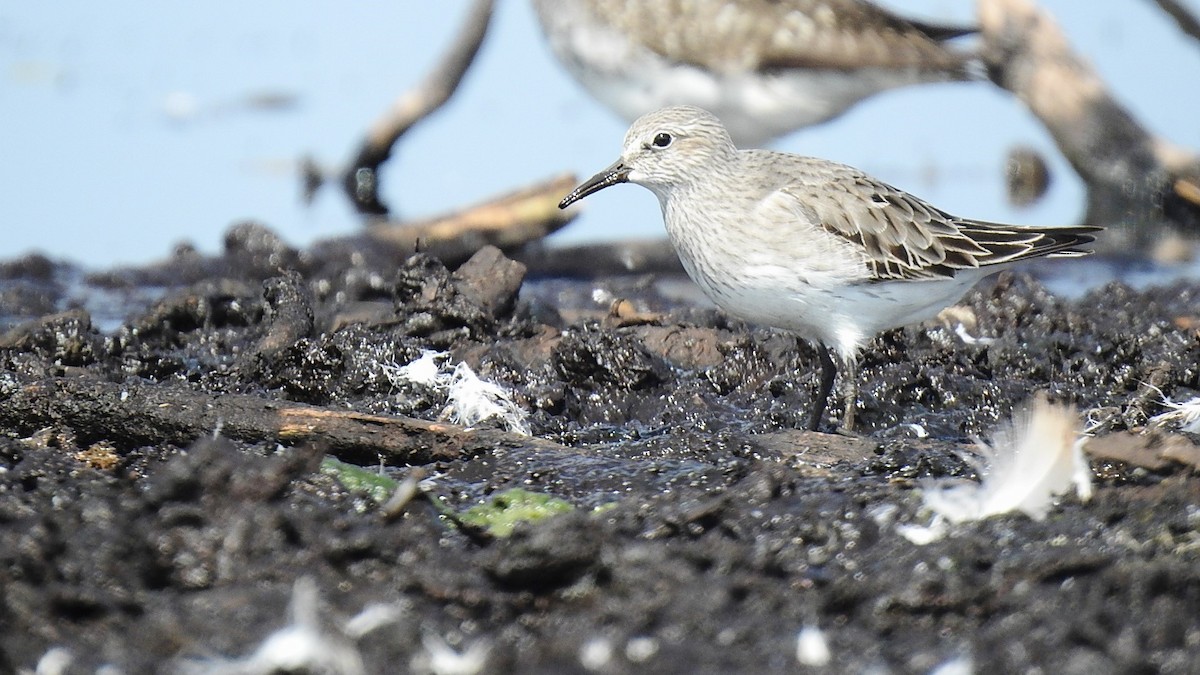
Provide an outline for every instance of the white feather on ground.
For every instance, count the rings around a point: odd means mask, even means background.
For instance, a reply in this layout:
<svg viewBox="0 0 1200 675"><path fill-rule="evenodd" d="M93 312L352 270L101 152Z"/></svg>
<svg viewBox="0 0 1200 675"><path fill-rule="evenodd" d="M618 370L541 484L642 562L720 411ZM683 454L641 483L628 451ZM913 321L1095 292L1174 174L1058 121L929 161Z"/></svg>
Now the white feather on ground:
<svg viewBox="0 0 1200 675"><path fill-rule="evenodd" d="M357 645L343 633L323 630L318 616L319 596L315 582L310 578L304 577L295 582L289 610L291 623L267 636L254 653L242 659L231 660L214 658L184 661L177 665L176 671L188 675L272 675L278 673L327 673L331 675L364 675L366 671Z"/></svg>
<svg viewBox="0 0 1200 675"><path fill-rule="evenodd" d="M431 350L422 350L421 356L404 366L385 364L385 372L388 378L394 385L403 382L408 382L430 387L439 387L442 374L441 361L445 361L448 357L448 353Z"/></svg>
<svg viewBox="0 0 1200 675"><path fill-rule="evenodd" d="M1039 396L1030 407L1015 414L1013 420L997 430L990 445L977 440L975 455L962 457L975 467L980 482L957 480L930 481L921 488L924 505L935 513L935 521L928 527L909 525L897 527L901 534L915 543L923 544L938 538L944 533L944 522L958 523L1018 511L1036 520L1044 518L1055 498L1073 488L1081 500L1087 501L1092 494L1091 470L1082 449L1085 438L1081 436L1079 418L1074 408L1050 404Z"/></svg>
<svg viewBox="0 0 1200 675"><path fill-rule="evenodd" d="M404 366L385 366L386 375L393 384L412 383L432 388L446 396L447 402L441 414L442 418L464 426L473 426L485 420L494 418L498 420L510 431L525 435L532 433L526 412L513 400L508 392L497 384L480 379L465 362L452 367L448 365L448 353L425 350L418 359Z"/></svg>
<svg viewBox="0 0 1200 675"><path fill-rule="evenodd" d="M443 637L431 634L425 634L422 639L423 649L414 655L410 663L411 673L429 673L433 675L475 675L485 671L491 647L487 640L478 640L465 647L461 652L448 644Z"/></svg>
<svg viewBox="0 0 1200 675"><path fill-rule="evenodd" d="M818 626L806 626L798 632L796 640L796 659L799 664L812 668L825 667L831 662L832 656L827 639L823 631Z"/></svg>
<svg viewBox="0 0 1200 675"><path fill-rule="evenodd" d="M527 421L526 413L512 400L507 392L498 385L480 379L466 363L459 363L451 375L448 387L448 403L443 413L456 423L466 426L472 426L486 419L493 418L499 419L509 431L529 436L532 433Z"/></svg>
<svg viewBox="0 0 1200 675"><path fill-rule="evenodd" d="M1159 427L1174 425L1181 431L1200 435L1200 397L1194 397L1189 400L1177 403L1168 398L1164 399L1164 405L1170 409L1169 411L1152 417L1149 421L1151 425Z"/></svg>

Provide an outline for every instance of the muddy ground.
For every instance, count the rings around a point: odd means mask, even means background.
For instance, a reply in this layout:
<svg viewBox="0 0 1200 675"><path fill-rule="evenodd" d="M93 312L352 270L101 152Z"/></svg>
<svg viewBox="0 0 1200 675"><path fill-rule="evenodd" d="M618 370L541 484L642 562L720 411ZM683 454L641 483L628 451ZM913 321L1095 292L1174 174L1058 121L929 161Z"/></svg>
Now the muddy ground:
<svg viewBox="0 0 1200 675"><path fill-rule="evenodd" d="M862 357L860 437L800 432L816 386L816 353L790 336L738 323L703 305L685 280L662 274L550 279L487 250L460 268L420 254L405 261L377 252L293 251L260 227L232 231L224 255L210 259L184 249L161 265L88 274L35 256L0 264L0 670L81 673L232 672L516 672L527 673L928 672L944 664L973 662L978 672L1200 672L1200 484L1194 435L1146 428L1148 419L1200 393L1200 281L1177 281L1139 291L1115 282L1066 301L1026 274L1006 274L968 294L958 315L972 341L937 323L893 331L876 339ZM1076 405L1101 440L1091 461L1098 488L1088 504L1067 496L1040 522L1016 514L954 526L947 538L920 547L896 533L896 523L928 522L918 490L923 479L974 474L957 453L1038 392ZM446 396L434 386L397 380L396 370L432 348L510 390L534 432L527 440L490 421L466 432L443 420ZM455 516L514 487L561 498L575 508L497 536ZM321 466L330 456L386 473L417 493L388 505ZM325 666L267 666L265 641L287 626L324 654ZM801 666L796 645L802 628L829 647L827 666Z"/></svg>

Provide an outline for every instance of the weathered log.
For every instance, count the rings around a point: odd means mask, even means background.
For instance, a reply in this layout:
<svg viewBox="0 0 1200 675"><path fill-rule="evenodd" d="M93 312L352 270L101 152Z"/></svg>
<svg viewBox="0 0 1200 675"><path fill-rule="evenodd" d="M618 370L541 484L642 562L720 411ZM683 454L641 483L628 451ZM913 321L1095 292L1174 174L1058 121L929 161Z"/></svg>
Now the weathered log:
<svg viewBox="0 0 1200 675"><path fill-rule="evenodd" d="M1159 7L1172 18L1183 33L1196 40L1200 41L1200 20L1182 3L1177 0L1153 0Z"/></svg>
<svg viewBox="0 0 1200 675"><path fill-rule="evenodd" d="M461 31L443 58L417 87L401 95L379 119L371 125L353 160L343 173L342 184L347 194L361 214L384 215L389 211L378 196L378 169L391 155L393 147L397 140L413 126L441 107L453 94L476 55L486 34L493 8L493 0L476 0L463 24Z"/></svg>
<svg viewBox="0 0 1200 675"><path fill-rule="evenodd" d="M1146 244L1158 235L1155 225L1166 222L1195 231L1200 225L1200 211L1186 193L1190 176L1200 174L1200 163L1195 154L1176 147L1146 131L1128 110L1116 101L1092 66L1074 52L1054 20L1030 0L979 0L979 17L984 43L983 55L992 81L1016 95L1045 126L1064 155L1088 187L1088 205L1085 223L1128 226L1122 230L1107 233L1103 239L1111 248Z"/></svg>
<svg viewBox="0 0 1200 675"><path fill-rule="evenodd" d="M422 221L406 222L381 222L373 224L367 230L367 239L395 251L410 254L420 250L439 258L449 266L462 262L488 244L506 251L512 251L528 243L537 241L558 230L574 218L574 211L561 211L556 204L576 184L573 174L563 174L550 179L454 212Z"/></svg>
<svg viewBox="0 0 1200 675"><path fill-rule="evenodd" d="M48 426L68 427L82 443L106 440L117 444L140 445L171 444L185 446L206 435L215 434L246 442L275 442L292 445L319 443L343 460L361 464L418 464L468 457L501 448L570 452L569 448L545 440L493 429L476 429L406 417L374 415L246 395L206 393L175 384L142 381L119 383L88 377L61 377L21 383L10 381L0 386L0 426L6 432L28 435Z"/></svg>

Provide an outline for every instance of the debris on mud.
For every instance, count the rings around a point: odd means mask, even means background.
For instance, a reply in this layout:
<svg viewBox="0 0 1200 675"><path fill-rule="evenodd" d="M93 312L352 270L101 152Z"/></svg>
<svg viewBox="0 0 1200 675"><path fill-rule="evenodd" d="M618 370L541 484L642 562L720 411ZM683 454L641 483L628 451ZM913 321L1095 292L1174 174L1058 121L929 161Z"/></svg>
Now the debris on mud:
<svg viewBox="0 0 1200 675"><path fill-rule="evenodd" d="M793 672L805 663L826 663L830 672L923 672L962 658L996 672L1188 672L1200 656L1200 467L1196 434L1151 420L1200 394L1200 284L1185 280L1140 290L1115 282L1066 300L1025 274L1008 274L971 292L947 322L894 330L876 339L862 357L859 438L798 431L816 388L816 353L792 336L739 323L698 302L678 277L631 274L575 280L529 268L489 247L452 269L426 253L404 259L292 251L258 225L231 234L225 256L206 258L184 250L162 266L89 274L36 256L0 266L0 626L0 672L33 671L43 658L69 664L56 672L254 672L284 630L329 645L328 661L291 672L441 672L447 658L467 672ZM924 513L918 488L922 479L975 476L959 454L1036 394L1077 407L1086 421L1096 490L1087 504L1067 495L1039 522L1014 513L950 526L944 538L918 547L896 530ZM489 415L468 428L450 422L446 392L434 382L396 374L432 350L504 392L525 414L528 436ZM385 476L379 482L342 480L332 460ZM523 504L536 511L495 522L479 514ZM387 509L388 492L404 485L409 493ZM814 635L829 651L814 662Z"/></svg>

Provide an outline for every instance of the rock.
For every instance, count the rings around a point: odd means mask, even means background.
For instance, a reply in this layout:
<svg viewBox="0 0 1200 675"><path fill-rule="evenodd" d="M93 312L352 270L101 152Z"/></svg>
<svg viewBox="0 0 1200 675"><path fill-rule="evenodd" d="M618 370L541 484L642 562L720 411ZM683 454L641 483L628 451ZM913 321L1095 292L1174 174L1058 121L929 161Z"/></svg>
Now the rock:
<svg viewBox="0 0 1200 675"><path fill-rule="evenodd" d="M535 523L519 525L509 537L498 541L484 556L484 568L495 580L507 586L536 590L547 590L571 583L589 569L599 559L600 543L592 534L587 515L578 513L568 513Z"/></svg>
<svg viewBox="0 0 1200 675"><path fill-rule="evenodd" d="M49 360L63 366L78 366L90 364L95 358L99 336L92 326L90 314L83 309L75 309L47 315L20 325L0 336L0 349L9 349L21 351L34 350L45 356Z"/></svg>
<svg viewBox="0 0 1200 675"><path fill-rule="evenodd" d="M493 318L498 318L509 314L514 307L526 270L525 265L508 258L495 246L486 246L477 252L454 272L451 278L456 290L465 297L479 306Z"/></svg>

